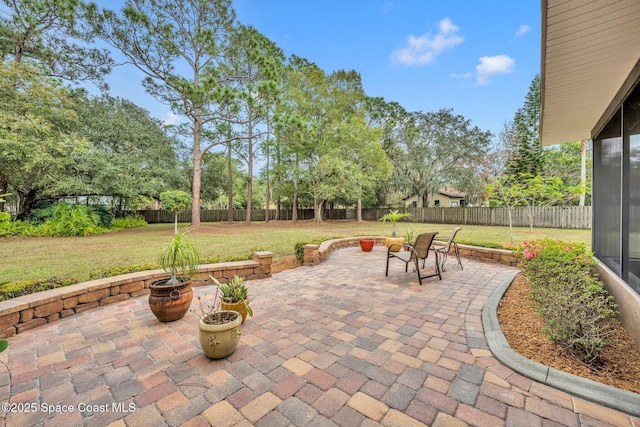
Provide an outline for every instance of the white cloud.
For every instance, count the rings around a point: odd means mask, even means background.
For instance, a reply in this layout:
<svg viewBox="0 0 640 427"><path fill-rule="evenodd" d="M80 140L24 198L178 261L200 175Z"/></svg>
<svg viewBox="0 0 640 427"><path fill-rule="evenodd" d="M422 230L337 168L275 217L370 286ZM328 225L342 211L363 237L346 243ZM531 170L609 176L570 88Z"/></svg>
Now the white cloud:
<svg viewBox="0 0 640 427"><path fill-rule="evenodd" d="M461 74L453 73L450 75L452 78L463 79L469 79L474 76L472 72L466 72L468 73Z"/></svg>
<svg viewBox="0 0 640 427"><path fill-rule="evenodd" d="M180 121L181 117L177 115L170 111L166 113L165 114L162 120L162 124L165 126L174 125L178 123Z"/></svg>
<svg viewBox="0 0 640 427"><path fill-rule="evenodd" d="M502 74L511 74L514 70L515 60L507 55L498 55L490 57L484 56L479 59L480 63L476 66L477 76L476 85L485 85L489 83L489 77L493 75Z"/></svg>
<svg viewBox="0 0 640 427"><path fill-rule="evenodd" d="M516 37L519 37L529 32L533 29L531 26L527 25L520 25L520 26L515 34Z"/></svg>
<svg viewBox="0 0 640 427"><path fill-rule="evenodd" d="M446 50L451 49L455 46L464 42L464 37L457 35L459 27L454 24L450 18L446 17L439 22L439 32L434 36L428 33L421 36L408 35L406 46L392 52L391 59L395 62L407 66L428 64L433 62L437 56Z"/></svg>
<svg viewBox="0 0 640 427"><path fill-rule="evenodd" d="M393 2L389 2L383 6L382 10L384 14L388 13L389 12L393 9L397 7L396 6Z"/></svg>

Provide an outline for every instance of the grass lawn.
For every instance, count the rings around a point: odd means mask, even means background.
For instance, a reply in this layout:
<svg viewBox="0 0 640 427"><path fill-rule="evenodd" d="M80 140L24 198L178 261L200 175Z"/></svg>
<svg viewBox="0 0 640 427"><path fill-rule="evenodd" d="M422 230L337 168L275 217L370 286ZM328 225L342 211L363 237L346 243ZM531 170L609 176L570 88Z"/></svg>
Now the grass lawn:
<svg viewBox="0 0 640 427"><path fill-rule="evenodd" d="M157 253L173 236L173 224L156 224L107 234L85 237L45 238L0 238L0 283L55 277L62 278L74 277L82 281L87 279L90 271L102 268L147 263L156 264ZM329 221L319 225L306 220L294 224L289 221L267 223L257 222L247 225L243 223L207 223L197 229L188 229L188 224L181 224L182 230L186 229L199 250L201 257L221 257L247 255L256 249L273 251L275 261L281 260L294 254L294 244L299 241L366 235L387 235L391 233L392 224L379 222ZM481 245L487 243L509 245L509 227L477 226L463 225L456 240L462 243ZM546 237L584 243L590 248L591 230L536 229L531 234L528 228L514 228L514 243ZM416 234L436 230L442 239L447 238L456 226L448 224L429 224L400 222L398 226L398 236L402 236L410 227Z"/></svg>

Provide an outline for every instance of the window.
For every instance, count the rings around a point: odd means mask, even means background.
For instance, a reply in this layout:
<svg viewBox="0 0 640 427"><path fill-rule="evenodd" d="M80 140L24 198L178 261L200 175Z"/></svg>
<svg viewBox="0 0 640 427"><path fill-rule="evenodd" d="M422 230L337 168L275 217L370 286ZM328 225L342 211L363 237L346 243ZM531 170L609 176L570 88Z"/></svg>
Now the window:
<svg viewBox="0 0 640 427"><path fill-rule="evenodd" d="M434 199L434 206L440 206L440 200L436 199L435 201Z"/></svg>
<svg viewBox="0 0 640 427"><path fill-rule="evenodd" d="M622 251L623 255L622 278L640 293L640 85L638 85L624 103L623 108L623 134L624 142L623 187L622 222L623 226L622 233Z"/></svg>
<svg viewBox="0 0 640 427"><path fill-rule="evenodd" d="M621 111L619 110L594 141L593 180L593 249L597 257L611 269L619 275L621 274L621 189L622 155L621 120Z"/></svg>

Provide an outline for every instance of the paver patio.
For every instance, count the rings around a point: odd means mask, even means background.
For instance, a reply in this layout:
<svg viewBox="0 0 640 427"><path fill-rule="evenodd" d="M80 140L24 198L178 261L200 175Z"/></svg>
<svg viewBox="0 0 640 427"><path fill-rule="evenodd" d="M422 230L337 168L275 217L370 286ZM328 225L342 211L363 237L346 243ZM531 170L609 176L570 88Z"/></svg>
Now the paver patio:
<svg viewBox="0 0 640 427"><path fill-rule="evenodd" d="M197 314L190 312L181 320L166 324L159 323L148 308L146 296L87 311L9 338L11 347L0 356L11 372L11 383L6 369L0 365L0 401L15 403L20 412L0 413L8 426L243 426L308 426L433 425L525 426L590 425L640 426L639 419L572 396L527 379L501 364L488 349L480 314L489 296L514 268L463 259L464 271L452 265L443 275L443 281L431 277L419 287L415 273L404 273L404 263L391 263L389 277L384 276L386 249L377 246L370 254L353 247L334 252L320 265L281 272L270 278L249 282L255 316L245 322L238 350L225 360L211 361L203 355L197 337ZM207 287L194 288L197 295L207 292Z"/></svg>

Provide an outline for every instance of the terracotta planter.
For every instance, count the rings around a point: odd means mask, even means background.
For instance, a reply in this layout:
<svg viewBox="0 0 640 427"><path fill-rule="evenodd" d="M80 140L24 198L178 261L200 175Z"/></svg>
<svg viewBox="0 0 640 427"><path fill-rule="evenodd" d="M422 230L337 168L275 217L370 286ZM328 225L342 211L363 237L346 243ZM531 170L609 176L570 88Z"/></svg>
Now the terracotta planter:
<svg viewBox="0 0 640 427"><path fill-rule="evenodd" d="M199 328L199 340L205 354L209 359L220 359L228 356L234 352L240 339L241 331L242 317L238 312L225 310L199 320L198 326ZM209 324L204 322L210 319L222 324Z"/></svg>
<svg viewBox="0 0 640 427"><path fill-rule="evenodd" d="M244 302L233 303L229 303L222 301L221 302L221 309L224 310L229 310L239 312L242 317L242 324L245 321L248 313L247 308ZM248 297L246 301L248 305L249 303L249 299Z"/></svg>
<svg viewBox="0 0 640 427"><path fill-rule="evenodd" d="M149 306L154 315L162 322L168 322L177 320L183 317L190 307L193 297L193 293L190 280L173 285L166 285L167 280L162 280L154 283L150 285Z"/></svg>
<svg viewBox="0 0 640 427"><path fill-rule="evenodd" d="M361 249L365 252L371 252L375 244L375 240L371 239L361 239L359 242Z"/></svg>
<svg viewBox="0 0 640 427"><path fill-rule="evenodd" d="M385 237L385 244L388 249L392 244L401 245L404 243L404 238L402 237ZM390 250L393 252L397 252L401 249L400 245L395 247Z"/></svg>

